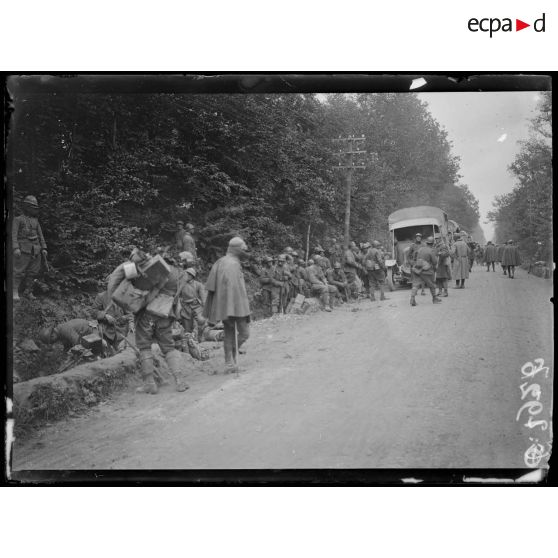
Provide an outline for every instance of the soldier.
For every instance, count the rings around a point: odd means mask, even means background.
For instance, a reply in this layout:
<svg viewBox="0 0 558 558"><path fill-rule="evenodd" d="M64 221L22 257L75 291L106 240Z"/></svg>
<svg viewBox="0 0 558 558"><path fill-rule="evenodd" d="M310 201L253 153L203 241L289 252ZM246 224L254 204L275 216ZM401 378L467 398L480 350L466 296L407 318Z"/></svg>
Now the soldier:
<svg viewBox="0 0 558 558"><path fill-rule="evenodd" d="M348 249L344 253L344 260L343 269L350 287L351 297L357 300L360 289L357 273L363 268L357 259L357 254L358 249L354 241L351 241Z"/></svg>
<svg viewBox="0 0 558 558"><path fill-rule="evenodd" d="M450 249L444 241L439 233L436 233L435 237L436 243L436 251L438 259L437 261L436 278L436 283L438 287L438 296L448 297L448 280L451 280L451 266Z"/></svg>
<svg viewBox="0 0 558 558"><path fill-rule="evenodd" d="M76 318L62 323L57 326L50 326L42 329L39 334L39 338L43 343L48 344L61 343L65 351L69 350L73 347L80 344L83 337L94 333L98 333L97 324L93 321L80 318Z"/></svg>
<svg viewBox="0 0 558 558"><path fill-rule="evenodd" d="M496 262L500 263L502 267L503 273L505 276L507 273L506 268L502 263L502 259L504 248L504 246L497 244L496 245Z"/></svg>
<svg viewBox="0 0 558 558"><path fill-rule="evenodd" d="M178 299L184 281L182 272L175 266L175 262L165 254L165 259L170 268L170 272L167 278L151 290L145 302L144 308L135 315L135 335L136 345L140 353L140 362L143 385L136 390L138 393L155 394L159 391L154 376L154 358L151 348L153 342L158 344L176 384L176 391L182 392L189 388L184 379L182 355L175 347L172 332L172 326L175 319L180 319ZM171 297L172 305L168 315L164 317L155 314L147 309L148 305L160 295L164 298Z"/></svg>
<svg viewBox="0 0 558 558"><path fill-rule="evenodd" d="M262 303L264 310L264 317L270 317L273 313L273 280L272 280L274 271L272 263L272 258L268 256L264 256L262 263L262 267L259 279L262 295Z"/></svg>
<svg viewBox="0 0 558 558"><path fill-rule="evenodd" d="M333 238L329 247L328 252L328 256L331 263L333 266L336 262L343 263L343 250L340 244L337 239Z"/></svg>
<svg viewBox="0 0 558 558"><path fill-rule="evenodd" d="M370 299L371 301L375 301L375 294L374 292L377 287L380 291L380 301L388 300L385 296L384 290L386 271L385 261L382 253L380 250L380 242L375 239L364 257L364 263L367 270L369 287Z"/></svg>
<svg viewBox="0 0 558 558"><path fill-rule="evenodd" d="M213 266L209 274L206 286L208 293L204 310L204 315L212 325L222 321L224 325L225 334L224 341L225 365L225 373L237 372L236 352L249 337L250 308L240 261L249 258L247 245L241 237L235 237L230 240L226 255L219 259Z"/></svg>
<svg viewBox="0 0 558 558"><path fill-rule="evenodd" d="M331 293L337 290L335 287L328 285L325 275L321 267L317 263L312 263L307 269L307 273L311 291L313 295L318 295L323 304L325 311L329 312L333 311L330 304L330 293ZM309 260L309 262L313 260Z"/></svg>
<svg viewBox="0 0 558 558"><path fill-rule="evenodd" d="M13 289L13 301L19 300L19 289L21 284L24 293L33 299L32 291L33 281L38 275L41 267L41 256L47 258L47 247L38 219L39 206L36 197L30 195L25 197L23 204L23 215L16 216L13 221L12 230L13 268L14 272Z"/></svg>
<svg viewBox="0 0 558 558"><path fill-rule="evenodd" d="M274 288L272 292L273 296L272 301L272 310L274 314L280 311L284 313L288 303L289 283L292 275L286 265L286 258L284 254L280 254L277 259L277 265L274 267L272 277L272 283Z"/></svg>
<svg viewBox="0 0 558 558"><path fill-rule="evenodd" d="M466 242L461 239L461 235L459 233L456 237L456 241L453 246L452 251L453 267L452 274L456 281L455 289L464 289L465 281L469 276L469 248Z"/></svg>
<svg viewBox="0 0 558 558"><path fill-rule="evenodd" d="M341 296L341 300L345 302L349 302L350 298L349 285L345 274L342 269L341 263L338 261L333 264L333 269L328 270L327 277L328 284L336 287Z"/></svg>
<svg viewBox="0 0 558 558"><path fill-rule="evenodd" d="M179 321L187 334L192 334L194 330L194 322L198 327L198 340L201 341L203 337L203 329L206 327L207 321L202 315L203 309L202 307L205 302L205 291L203 285L199 282L195 280L197 274L195 268L186 268L184 279L179 296L181 302L180 319Z"/></svg>
<svg viewBox="0 0 558 558"><path fill-rule="evenodd" d="M311 296L310 287L306 266L304 259L299 257L298 262L297 274L298 278L298 293L303 295L307 297Z"/></svg>
<svg viewBox="0 0 558 558"><path fill-rule="evenodd" d="M118 305L114 304L106 290L104 292L97 294L93 304L93 308L95 312L95 318L99 324L104 337L110 345L116 349L120 342L127 337L128 333L135 331L133 314L124 312Z"/></svg>
<svg viewBox="0 0 558 558"><path fill-rule="evenodd" d="M495 272L495 268L496 254L497 250L491 241L488 241L484 254L484 260L486 264L488 273L490 270L490 265L492 265L492 271Z"/></svg>
<svg viewBox="0 0 558 558"><path fill-rule="evenodd" d="M417 293L418 288L423 282L430 290L433 303L442 303L441 299L436 296L436 286L434 281L437 265L437 257L436 252L433 247L434 241L433 237L429 236L426 241L426 246L420 246L416 251L414 264L411 269L412 279L412 289L410 302L411 306L417 306L415 298Z"/></svg>
<svg viewBox="0 0 558 558"><path fill-rule="evenodd" d="M419 248L424 245L422 245L422 233L416 233L415 238L415 243L410 245L407 254L407 260L410 267L414 266ZM424 284L421 284L421 295L425 295Z"/></svg>
<svg viewBox="0 0 558 558"><path fill-rule="evenodd" d="M512 279L514 278L515 266L520 265L520 260L517 246L515 245L513 240L509 240L503 250L502 259L502 265L508 272L508 277Z"/></svg>
<svg viewBox="0 0 558 558"><path fill-rule="evenodd" d="M283 252L285 256L287 264L290 266L293 262L294 261L293 254L294 251L292 247L286 247Z"/></svg>
<svg viewBox="0 0 558 558"><path fill-rule="evenodd" d="M186 251L191 253L195 259L197 258L196 245L193 235L195 228L193 224L187 223L185 228L182 220L177 222L178 229L175 235L175 241L176 247L179 252Z"/></svg>

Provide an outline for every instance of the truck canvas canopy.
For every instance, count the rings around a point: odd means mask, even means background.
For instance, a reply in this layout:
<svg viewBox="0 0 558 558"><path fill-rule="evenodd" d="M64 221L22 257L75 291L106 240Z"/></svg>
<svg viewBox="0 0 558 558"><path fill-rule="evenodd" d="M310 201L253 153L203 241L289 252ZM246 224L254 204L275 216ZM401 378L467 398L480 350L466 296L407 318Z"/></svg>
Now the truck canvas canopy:
<svg viewBox="0 0 558 558"><path fill-rule="evenodd" d="M437 224L441 228L447 221L447 216L445 212L438 208L431 206L416 206L418 207L406 208L398 210L389 215L388 219L389 231L401 228Z"/></svg>

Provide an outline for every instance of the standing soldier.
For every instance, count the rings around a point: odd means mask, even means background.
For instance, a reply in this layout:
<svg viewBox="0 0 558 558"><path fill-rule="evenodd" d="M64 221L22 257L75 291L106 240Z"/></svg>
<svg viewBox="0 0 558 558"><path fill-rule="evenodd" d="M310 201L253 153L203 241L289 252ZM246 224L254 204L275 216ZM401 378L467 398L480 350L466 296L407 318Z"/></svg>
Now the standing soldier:
<svg viewBox="0 0 558 558"><path fill-rule="evenodd" d="M380 241L374 240L371 246L364 257L364 261L368 276L370 299L371 301L375 301L375 290L377 287L380 291L380 301L387 300L384 293L384 289L386 272L385 261L382 253L380 250Z"/></svg>
<svg viewBox="0 0 558 558"><path fill-rule="evenodd" d="M461 239L461 235L457 235L457 239L454 244L452 253L453 261L453 275L456 281L455 289L464 289L465 281L469 276L469 248L466 242Z"/></svg>
<svg viewBox="0 0 558 558"><path fill-rule="evenodd" d="M356 299L358 298L359 290L358 271L362 268L361 264L357 261L356 252L358 250L354 241L351 241L348 249L344 253L344 261L343 268L350 288L351 296Z"/></svg>
<svg viewBox="0 0 558 558"><path fill-rule="evenodd" d="M246 260L249 256L247 245L241 237L234 237L229 242L227 254L214 263L206 283L206 289L208 293L204 310L204 315L212 325L222 321L225 333L224 342L225 366L224 373L237 372L238 368L236 363L237 351L249 337L250 307L240 260Z"/></svg>
<svg viewBox="0 0 558 558"><path fill-rule="evenodd" d="M291 274L286 265L286 256L282 254L277 257L277 264L273 270L272 281L274 287L273 294L272 305L274 314L279 311L284 313L288 302L288 295L290 284Z"/></svg>
<svg viewBox="0 0 558 558"><path fill-rule="evenodd" d="M420 246L416 251L415 261L411 269L412 279L412 289L410 302L411 306L416 306L416 295L419 287L424 283L430 290L433 303L442 303L441 299L436 296L436 287L434 280L437 264L437 257L436 252L433 247L434 241L433 237L429 236L426 241L426 246Z"/></svg>
<svg viewBox="0 0 558 558"><path fill-rule="evenodd" d="M441 237L440 233L436 233L435 237L436 243L436 251L438 259L437 261L436 278L436 283L439 289L438 296L448 297L448 281L451 280L451 264L450 249Z"/></svg>
<svg viewBox="0 0 558 558"><path fill-rule="evenodd" d="M14 218L12 226L12 240L14 277L13 286L13 301L19 300L19 287L23 284L23 293L28 294L29 298L33 298L32 292L33 282L40 272L41 264L41 256L47 257L47 247L38 219L39 206L36 197L30 195L25 197L23 204L23 214Z"/></svg>
<svg viewBox="0 0 558 558"><path fill-rule="evenodd" d="M195 259L197 258L196 245L193 235L195 228L193 224L187 223L185 229L182 220L177 222L178 229L175 236L175 242L178 252L186 251L191 253Z"/></svg>
<svg viewBox="0 0 558 558"><path fill-rule="evenodd" d="M195 268L187 268L185 272L181 283L182 287L179 295L181 303L180 318L180 322L186 333L192 334L194 330L194 322L198 327L198 340L201 341L203 337L203 331L208 321L202 316L203 306L205 302L205 293L203 285L199 282L195 280L197 274Z"/></svg>
<svg viewBox="0 0 558 558"><path fill-rule="evenodd" d="M272 263L272 258L268 256L264 256L262 263L262 267L259 279L262 295L262 303L264 311L264 317L270 317L273 313L273 275L274 271Z"/></svg>
<svg viewBox="0 0 558 558"><path fill-rule="evenodd" d="M342 269L341 265L342 264L338 261L333 264L333 269L328 270L327 277L328 284L335 286L340 294L343 301L348 302L350 301L350 297L349 286L346 276Z"/></svg>
<svg viewBox="0 0 558 558"><path fill-rule="evenodd" d="M495 272L495 265L497 248L493 244L491 241L488 241L485 251L484 255L484 259L487 267L487 272L491 271L490 270L490 265L492 265L492 271Z"/></svg>

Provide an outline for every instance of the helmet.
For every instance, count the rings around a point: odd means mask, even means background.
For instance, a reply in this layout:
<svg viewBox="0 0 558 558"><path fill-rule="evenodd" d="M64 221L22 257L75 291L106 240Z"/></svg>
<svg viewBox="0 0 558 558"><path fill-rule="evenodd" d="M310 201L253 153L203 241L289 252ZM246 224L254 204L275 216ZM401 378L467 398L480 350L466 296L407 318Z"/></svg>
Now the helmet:
<svg viewBox="0 0 558 558"><path fill-rule="evenodd" d="M299 256L298 252L294 251L293 250L291 254L293 258L295 258Z"/></svg>
<svg viewBox="0 0 558 558"><path fill-rule="evenodd" d="M278 256L277 261L280 262L285 262L286 260L286 258L284 254L282 254Z"/></svg>
<svg viewBox="0 0 558 558"><path fill-rule="evenodd" d="M195 269L191 267L186 269L186 273L188 273L190 275L194 278L196 277L197 273Z"/></svg>
<svg viewBox="0 0 558 558"><path fill-rule="evenodd" d="M324 251L324 249L319 245L317 245L314 250L314 252L319 253L323 253Z"/></svg>
<svg viewBox="0 0 558 558"><path fill-rule="evenodd" d="M308 266L314 265L314 263L315 263L313 259L309 259L307 263Z"/></svg>
<svg viewBox="0 0 558 558"><path fill-rule="evenodd" d="M39 340L46 344L51 344L52 335L54 328L54 326L48 326L50 327L43 328L39 333Z"/></svg>
<svg viewBox="0 0 558 558"><path fill-rule="evenodd" d="M286 252L284 253L292 254L293 252L293 248L291 247L286 247L284 251Z"/></svg>
<svg viewBox="0 0 558 558"><path fill-rule="evenodd" d="M195 226L191 223L187 223L185 226L186 229L191 231L195 229Z"/></svg>
<svg viewBox="0 0 558 558"><path fill-rule="evenodd" d="M38 203L36 197L31 195L29 195L24 198L23 203L27 204L36 208L40 207L38 205Z"/></svg>
<svg viewBox="0 0 558 558"><path fill-rule="evenodd" d="M247 246L245 242L241 237L237 236L230 239L229 243L229 247L234 248L239 248L243 250L247 250Z"/></svg>
<svg viewBox="0 0 558 558"><path fill-rule="evenodd" d="M269 256L264 256L262 260L263 263L270 263L274 260Z"/></svg>
<svg viewBox="0 0 558 558"><path fill-rule="evenodd" d="M428 236L426 240L426 244L433 244L434 242L434 237L432 236Z"/></svg>
<svg viewBox="0 0 558 558"><path fill-rule="evenodd" d="M179 225L184 225L184 222L181 220L180 220L176 222L178 226Z"/></svg>
<svg viewBox="0 0 558 558"><path fill-rule="evenodd" d="M379 241L375 240L372 243L372 244L374 247L378 247L382 244Z"/></svg>
<svg viewBox="0 0 558 558"><path fill-rule="evenodd" d="M194 261L195 259L192 253L188 251L184 251L179 253L179 258L181 262Z"/></svg>
<svg viewBox="0 0 558 558"><path fill-rule="evenodd" d="M419 233L417 233L416 232L415 237L421 237L422 239L422 235L419 231Z"/></svg>
<svg viewBox="0 0 558 558"><path fill-rule="evenodd" d="M333 267L335 268L333 269L341 269L341 265L340 262L335 262Z"/></svg>

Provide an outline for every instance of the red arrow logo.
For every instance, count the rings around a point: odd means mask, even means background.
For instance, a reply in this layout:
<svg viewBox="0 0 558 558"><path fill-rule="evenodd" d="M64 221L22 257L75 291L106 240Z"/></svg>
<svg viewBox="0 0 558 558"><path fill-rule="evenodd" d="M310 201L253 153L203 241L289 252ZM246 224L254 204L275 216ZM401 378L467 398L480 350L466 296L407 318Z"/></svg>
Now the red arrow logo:
<svg viewBox="0 0 558 558"><path fill-rule="evenodd" d="M530 26L531 25L522 21L523 20L516 19L516 31L519 31L526 28Z"/></svg>

